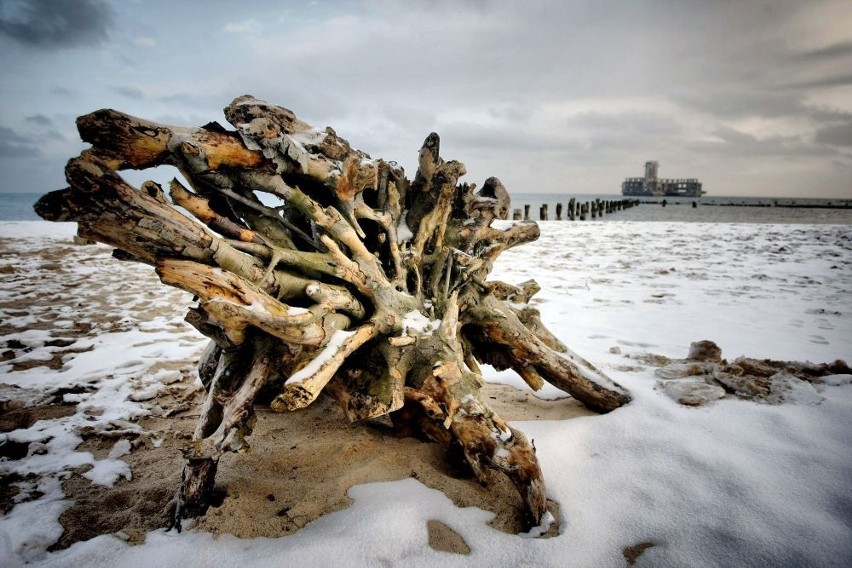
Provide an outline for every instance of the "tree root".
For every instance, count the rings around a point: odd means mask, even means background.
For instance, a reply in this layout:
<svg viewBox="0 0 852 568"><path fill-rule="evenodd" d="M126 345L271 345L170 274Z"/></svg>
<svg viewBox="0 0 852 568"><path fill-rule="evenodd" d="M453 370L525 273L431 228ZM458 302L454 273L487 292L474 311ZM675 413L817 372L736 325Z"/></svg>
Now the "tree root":
<svg viewBox="0 0 852 568"><path fill-rule="evenodd" d="M431 133L422 146L413 182L395 163L373 158L351 146L332 129L316 130L287 110L244 95L234 100L224 111L235 132L214 124L199 128L175 127L138 119L110 109L78 118L80 137L94 146L69 162L65 174L70 187L44 195L34 208L46 220L79 222L79 236L113 245L119 258L154 265L163 283L192 291L199 303L188 310L187 321L213 340L198 369L208 393L187 457L175 515L177 528L182 518L203 514L212 493L219 456L228 451L247 451L259 392L274 391L273 410L288 411L309 406L323 390L336 397L351 421L389 414L399 432L437 441L464 460L482 482L488 470L507 475L521 495L526 526L539 525L546 510L546 490L534 447L478 398L482 380L479 362L516 370L535 391L549 382L598 412L609 412L629 402L629 394L560 342L528 303L540 287L532 280L516 286L487 278L501 252L539 238L539 227L533 222L493 225L510 211L509 193L497 178L488 178L481 189L460 181L465 165L441 158L439 135ZM188 183L172 180L169 191L176 210L158 184L146 181L138 191L119 176L117 170L151 168L161 165L175 165Z"/></svg>

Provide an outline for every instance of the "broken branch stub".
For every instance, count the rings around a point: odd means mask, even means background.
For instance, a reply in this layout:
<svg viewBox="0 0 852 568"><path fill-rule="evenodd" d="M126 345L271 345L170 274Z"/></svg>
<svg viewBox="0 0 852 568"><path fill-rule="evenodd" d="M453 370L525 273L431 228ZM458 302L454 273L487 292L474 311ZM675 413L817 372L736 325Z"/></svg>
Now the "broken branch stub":
<svg viewBox="0 0 852 568"><path fill-rule="evenodd" d="M535 390L548 381L600 413L612 410L631 400L625 391L559 342L528 303L540 287L532 280L516 286L487 278L502 251L539 238L538 225L528 221L494 228L492 221L508 217L510 195L497 178L488 178L481 189L458 180L466 172L462 163L441 158L439 135L430 133L420 151L418 171L411 182L399 166L354 149L331 128L315 129L287 110L244 95L224 109L233 131L214 124L199 128L174 127L139 119L108 109L78 118L79 135L93 146L69 162L65 174L70 187L44 195L34 208L46 220L79 222L79 235L117 247L122 258L152 264L163 282L192 292L198 300L186 319L216 343L204 353L201 370L208 393L192 445L187 449L177 517L202 514L210 497L218 459L225 451L245 451L258 392L278 389L271 408L282 412L309 406L322 391L334 395L352 421L389 414L400 432L430 439L459 451L482 481L489 470L506 474L520 492L527 527L541 523L546 504L544 483L533 446L480 400L480 362L516 370ZM153 181L134 189L116 173L122 169L144 169L166 164L177 167L187 183L171 182L171 202Z"/></svg>

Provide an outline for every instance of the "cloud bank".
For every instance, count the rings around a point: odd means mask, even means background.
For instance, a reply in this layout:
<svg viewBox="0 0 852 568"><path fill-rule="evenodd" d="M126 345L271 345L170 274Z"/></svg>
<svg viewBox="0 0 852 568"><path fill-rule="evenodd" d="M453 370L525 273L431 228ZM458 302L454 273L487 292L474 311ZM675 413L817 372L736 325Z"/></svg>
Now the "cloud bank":
<svg viewBox="0 0 852 568"><path fill-rule="evenodd" d="M60 49L70 47L96 45L106 40L109 29L114 21L111 6L102 0L5 0L0 9L0 33L22 44L45 49Z"/></svg>
<svg viewBox="0 0 852 568"><path fill-rule="evenodd" d="M17 1L18 11L3 9L1 38L15 45L17 57L2 81L27 75L15 94L0 94L8 111L0 111L0 124L23 133L29 127L21 117L44 115L63 127L68 140L74 139L73 117L108 105L139 116L190 124L221 118L221 107L246 92L288 107L319 127L329 124L358 147L401 163L412 174L419 145L430 131L440 132L445 156L465 161L471 182L496 174L513 192L617 193L624 176L640 175L644 160L657 159L665 177L699 177L712 195L811 195L852 197L852 75L852 3L834 0L716 3L685 3L663 0L632 2L401 1L377 0L305 3L261 1L244 7L216 0L198 4L153 1L137 3ZM58 23L74 17L82 24L74 34ZM49 63L42 55L47 47L55 56Z"/></svg>

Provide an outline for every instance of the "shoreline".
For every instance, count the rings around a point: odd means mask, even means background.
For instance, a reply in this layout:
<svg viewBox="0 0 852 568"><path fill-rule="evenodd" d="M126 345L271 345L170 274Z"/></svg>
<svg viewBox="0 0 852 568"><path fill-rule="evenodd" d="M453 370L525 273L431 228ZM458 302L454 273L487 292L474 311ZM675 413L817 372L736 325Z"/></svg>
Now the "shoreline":
<svg viewBox="0 0 852 568"><path fill-rule="evenodd" d="M438 447L389 435L380 425L350 425L326 399L302 413L279 415L260 409L251 453L225 456L219 481L224 501L180 536L157 529L177 485L183 446L192 432L201 395L194 365L206 341L182 320L191 298L159 283L150 266L116 261L107 245L73 245L76 223L0 222L0 394L6 419L0 438L12 453L0 462L0 474L11 493L2 495L0 558L46 566L142 563L168 565L199 560L199 549L232 563L337 558L346 549L350 563L410 562L413 555L420 563L522 565L533 555L545 566L569 557L584 565L616 565L645 542L643 557L649 563L690 564L692 549L714 562L731 556L783 560L791 555L824 565L852 532L850 521L816 505L836 501L852 466L852 377L813 387L810 400L773 406L730 398L697 409L679 406L660 386L654 369L665 360L684 357L692 340L712 339L726 356L821 361L851 359L852 253L848 226L646 222L544 222L540 241L507 252L490 277L512 283L535 277L543 289L534 299L546 323L561 340L636 395L631 405L607 415L591 415L551 387L533 394L514 373L487 370L488 402L536 441L550 498L559 504L559 533L548 539L523 539L513 533L513 510L499 479L485 488L447 468ZM780 540L752 530L755 521L772 525ZM654 511L629 505L651 498ZM811 522L805 539L799 514ZM719 533L742 537L718 540ZM826 464L816 474L810 464Z"/></svg>

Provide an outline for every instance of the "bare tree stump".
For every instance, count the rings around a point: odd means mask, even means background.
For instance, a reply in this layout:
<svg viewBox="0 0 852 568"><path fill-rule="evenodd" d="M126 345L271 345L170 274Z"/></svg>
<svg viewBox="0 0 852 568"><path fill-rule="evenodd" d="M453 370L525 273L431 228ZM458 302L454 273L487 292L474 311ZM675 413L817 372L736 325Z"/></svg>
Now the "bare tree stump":
<svg viewBox="0 0 852 568"><path fill-rule="evenodd" d="M400 432L429 439L457 449L481 480L488 469L507 474L521 494L527 526L541 523L547 495L534 447L480 400L481 362L515 370L536 390L547 381L601 413L628 403L629 395L558 341L545 327L529 301L539 287L532 281L516 286L486 279L501 252L539 237L538 225L530 221L492 227L493 220L508 219L510 196L498 179L488 178L481 189L458 180L466 172L462 163L442 159L438 134L429 134L420 151L418 169L411 182L397 165L352 148L330 128L314 129L286 109L244 95L233 101L224 111L235 132L212 123L200 128L173 127L138 119L109 109L78 118L79 135L93 146L69 162L65 174L70 187L44 195L34 208L46 220L79 222L78 236L112 245L120 258L151 264L163 282L189 291L198 299L185 318L212 341L198 368L208 393L187 457L175 519L203 514L211 495L219 456L228 451L247 451L258 392L275 388L272 409L283 412L309 406L323 390L336 398L352 421L389 414ZM117 175L118 170L150 168L166 164L178 167L187 185L174 179L167 193L152 181L136 190Z"/></svg>

